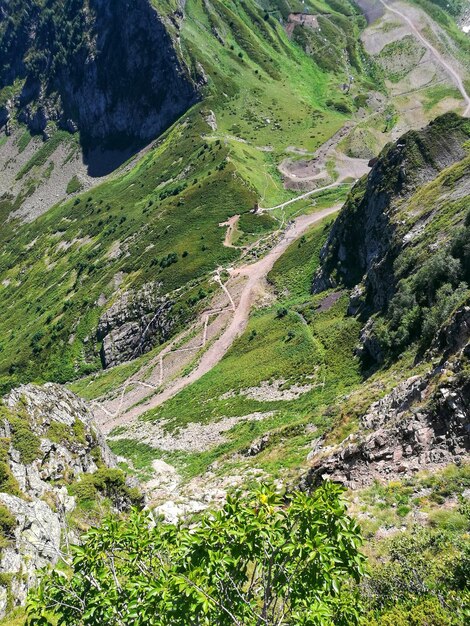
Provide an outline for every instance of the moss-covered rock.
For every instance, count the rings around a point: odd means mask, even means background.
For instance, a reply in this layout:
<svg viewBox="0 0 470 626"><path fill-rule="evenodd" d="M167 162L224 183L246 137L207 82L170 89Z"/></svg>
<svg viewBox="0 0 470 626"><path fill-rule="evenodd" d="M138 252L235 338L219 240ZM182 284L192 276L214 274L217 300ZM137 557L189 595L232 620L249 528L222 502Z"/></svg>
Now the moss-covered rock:
<svg viewBox="0 0 470 626"><path fill-rule="evenodd" d="M84 402L60 385L48 384L44 386L27 385L11 392L0 406L0 619L11 609L24 602L27 592L36 582L36 570L58 561L65 534L78 527L85 528L90 522L97 523L104 511L121 510L143 503L140 494L128 484L125 474L115 467L115 460L93 422L91 414ZM91 510L93 517L87 517Z"/></svg>

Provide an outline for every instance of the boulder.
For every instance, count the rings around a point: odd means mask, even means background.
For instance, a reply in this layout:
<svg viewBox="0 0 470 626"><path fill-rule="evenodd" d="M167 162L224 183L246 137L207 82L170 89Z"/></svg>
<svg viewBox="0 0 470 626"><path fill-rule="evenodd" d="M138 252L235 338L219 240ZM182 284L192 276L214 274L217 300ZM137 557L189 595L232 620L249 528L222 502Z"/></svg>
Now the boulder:
<svg viewBox="0 0 470 626"><path fill-rule="evenodd" d="M122 294L101 316L98 324L97 335L98 340L102 341L101 358L104 367L110 367L132 359L147 352L155 346L167 340L171 335L178 318L173 313L173 300L159 296L159 284L145 284L139 291L129 291Z"/></svg>

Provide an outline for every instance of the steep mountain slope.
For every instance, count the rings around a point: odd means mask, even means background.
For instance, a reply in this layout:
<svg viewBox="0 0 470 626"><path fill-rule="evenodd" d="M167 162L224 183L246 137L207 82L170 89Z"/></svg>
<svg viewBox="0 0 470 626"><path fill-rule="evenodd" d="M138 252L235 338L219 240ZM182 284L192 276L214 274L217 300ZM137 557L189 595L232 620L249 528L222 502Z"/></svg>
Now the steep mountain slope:
<svg viewBox="0 0 470 626"><path fill-rule="evenodd" d="M212 370L165 403L157 402L162 388L153 383L159 371L158 349L135 363L115 368L100 378L80 380L73 389L96 402L96 413L108 429L120 408L119 425L108 438L114 451L128 459L157 499L171 497L184 503L218 496L221 487L233 482L242 483L257 473L294 481L313 464L312 478L327 472L352 484L368 484L376 477L413 474L417 468L432 468L463 460L468 453L468 301L469 288L467 240L469 121L449 113L419 132L410 132L396 143L385 148L368 177L356 184L331 230L318 226L293 243L267 276L272 286L261 289L246 331ZM202 352L200 348L184 366L180 382L195 368ZM172 349L162 363L175 376ZM236 283L227 283L237 304ZM183 335L175 343L175 348L186 345ZM311 295L312 279L319 293Z"/></svg>
<svg viewBox="0 0 470 626"><path fill-rule="evenodd" d="M457 252L455 268L447 258L445 246L455 228L462 223L467 205L468 183L468 139L470 135L470 122L450 113L438 119L422 132L408 132L394 145L386 149L366 180L357 185L335 225L322 254L322 267L313 284L313 291L317 292L340 284L354 289L349 311L367 316L375 312L384 313L387 325L392 334L389 338L389 349L398 353L422 332L427 312L421 311L421 318L409 322L409 337L394 333L400 327L404 333L405 320L398 318L405 307L405 301L408 294L410 308L431 308L435 304L438 290L449 281L453 288L457 287L460 280L467 279L464 252ZM372 320L364 337L364 355L383 362L383 356L375 343L370 340ZM430 256L437 244L428 233L432 223L434 229L440 229L439 250ZM447 261L450 266L440 271L439 264ZM417 275L413 276L420 265L424 265Z"/></svg>
<svg viewBox="0 0 470 626"><path fill-rule="evenodd" d="M469 122L448 114L420 133L409 133L382 155L365 184L357 186L335 224L321 254L323 262L312 285L318 291L333 283L354 287L348 309L364 323L357 352L365 370L378 369L371 380L376 385L388 370L394 371L399 358L415 359L400 374L411 375L360 413L359 435L346 439L337 450L320 450L314 473L319 476L328 471L339 472L344 480L369 483L374 477L416 471L466 459L470 445L468 367L470 330L469 309L470 282L468 248L469 220L468 202L470 165L468 154ZM386 179L381 176L383 166L387 172Z"/></svg>
<svg viewBox="0 0 470 626"><path fill-rule="evenodd" d="M421 206L417 200L412 204L413 209L407 209L410 197L435 178L444 169L463 159L467 153L465 145L470 135L470 123L452 113L438 119L422 132L409 132L384 151L368 177L355 187L332 231L327 245L322 253L324 263L313 285L313 293L340 283L350 288L356 286L365 275L364 306L373 311L383 308L388 304L398 279L394 274L394 263L403 246L403 235L399 232L400 220L407 219L402 229L408 231L405 241L413 245L414 234L419 235L427 220L431 220L436 212L429 207L422 207L421 212L416 212ZM458 187L466 182L461 177L451 181L458 184L457 190L452 189L457 203L465 197L465 187L460 192ZM405 213L399 209L404 206Z"/></svg>
<svg viewBox="0 0 470 626"><path fill-rule="evenodd" d="M348 120L352 115L360 125L368 119L380 138L373 151L382 145L388 134L378 130L388 115L383 80L377 65L364 51L358 35L366 23L355 7L345 2L275 3L266 4L189 0L182 11L174 2L159 3L157 13L143 0L123 19L124 3L113 3L112 10L100 2L32 5L15 2L2 6L2 43L5 59L2 96L10 111L9 132L0 145L3 193L1 203L3 250L0 269L5 308L0 316L1 343L0 374L7 385L34 379L65 381L135 357L172 335L207 307L212 270L232 263L249 244L309 202L283 206L293 193L285 190L277 163L291 188L321 186L337 178L345 183L367 171L367 162L334 152L339 141L350 149ZM135 141L148 140L198 98L204 99L151 147L116 176L90 192L78 193L95 185L83 170L77 138L55 127L78 125L83 144L90 138L97 144L121 138L127 149L116 158L128 157ZM240 235L234 247L225 247L221 224L241 213ZM117 155L103 150L88 154L88 164L106 168ZM263 216L247 215L256 203L281 207ZM20 119L49 138L43 143L25 131ZM135 66L144 67L145 81L135 81ZM330 137L332 151L315 152ZM65 194L68 199L39 217ZM316 153L312 167L301 158ZM67 47L63 39L70 36L77 45ZM158 54L141 54L158 46ZM326 63L335 56L340 63Z"/></svg>
<svg viewBox="0 0 470 626"><path fill-rule="evenodd" d="M461 581L441 582L441 569L434 566L442 558L445 545L447 570L457 577L464 559L465 507L458 503L468 484L468 344L470 338L468 264L468 121L449 114L419 133L412 132L383 151L367 180L358 182L334 226L317 227L292 243L268 275L275 292L267 288L247 329L222 361L205 376L163 406L147 414L132 429L118 428L108 440L114 451L127 459L127 469L142 479L159 512L171 519L180 512L194 512L222 499L229 488L272 476L296 484L309 488L325 474L354 487L371 485L366 491L356 492L353 502L377 560L373 577L363 592L371 607L371 618L380 623L381 615L422 615L425 620L439 612L449 621L453 610L460 620L465 601ZM399 354L388 352L384 364L370 377L354 354L366 320L389 326L389 307L405 282L413 280L424 255L429 260L424 272L426 301L420 300L421 281L408 283L423 321L431 315L435 325L424 354L421 334L411 336ZM371 288L381 287L387 298L366 300L357 317L352 315L350 294L341 284L324 293L311 294L312 279L330 279L333 267L342 260L338 242L346 243L345 229L356 221L376 227L385 219L390 235L374 257L367 253L370 234L365 227L356 233L355 246L366 253L350 257L368 260L352 276L344 275L350 287L364 279L363 294L375 263L393 253L392 274L378 274ZM417 596L404 571L392 569L395 557L408 564L409 550L420 552L427 562L416 571L425 586ZM129 368L129 364L109 370L108 378L81 381L76 389L91 397L107 385L109 391ZM415 519L431 524L429 545L412 530ZM446 273L433 274L432 263L444 253ZM390 548L380 537L397 534L399 526L402 539L392 538ZM395 479L388 487L372 483L376 479ZM389 277L394 276L395 293L387 292ZM462 467L436 474L451 462ZM453 608L438 604L444 593ZM376 210L377 197L386 209L382 212ZM444 501L448 517L438 507ZM440 585L438 596L431 584ZM355 248L343 246L353 256ZM433 476L420 473L428 468ZM396 600L398 587L402 604Z"/></svg>
<svg viewBox="0 0 470 626"><path fill-rule="evenodd" d="M70 131L80 130L83 145L96 149L100 143L122 146L129 150L133 144L147 142L157 136L197 100L197 90L184 65L179 61L172 41L160 17L147 0L134 1L130 12L126 2L113 2L112 8L103 0L77 1L64 3L53 0L46 2L16 0L0 3L0 31L2 67L0 74L2 109L2 126L13 114L33 132L45 132L50 122Z"/></svg>
<svg viewBox="0 0 470 626"><path fill-rule="evenodd" d="M267 201L290 198L274 168L276 159L293 141L300 149L313 150L342 125L346 115L335 108L332 96L351 101L354 94L342 94L340 79L347 69L340 67L337 74L323 71L289 38L278 20L278 8L272 16L250 1L235 11L231 3L188 1L184 15L168 4L159 6L163 21L193 74L205 75L205 102L194 107L136 162L95 189L56 206L27 226L21 220L34 218L36 202L30 203L69 159L66 154L50 163L51 152L63 139L57 132L17 170L15 194L5 193L2 200L2 295L5 304L0 322L3 349L0 355L0 370L6 385L43 378L62 382L139 355L168 337L205 307L212 271L239 258L242 248L277 226L273 218L248 214L260 196ZM239 248L224 247L224 230L218 225L241 213ZM363 19L347 4L333 15L350 14L353 25ZM82 182L70 179L71 196ZM157 322L155 306L161 307L162 318ZM32 216L25 215L25 205L31 206ZM321 11L332 11L326 4Z"/></svg>
<svg viewBox="0 0 470 626"><path fill-rule="evenodd" d="M266 479L310 489L327 475L359 491L351 501L369 539L408 530L417 519L439 527L439 504L457 527L430 545L407 534L404 541L436 560L451 551L447 564L459 593L433 594L422 621L412 621L413 599L403 620L394 617L392 585L380 572L367 588L373 624L389 602L389 623L418 623L444 611L443 626L455 623L466 600L457 581L468 518L468 493L470 330L469 120L450 113L415 131L438 112L465 109L469 46L451 18L426 0L394 3L402 18L383 2L359 4L379 9L369 26L357 8L345 0L204 0L120 1L0 0L0 185L0 394L5 396L0 447L0 531L0 616L34 583L36 567L57 561L67 523L73 541L89 523L99 523L102 513L142 502L133 486L137 477L157 511L169 519L219 503L230 489ZM104 425L109 445L132 480L127 480L92 423L92 414ZM149 145L109 176L91 177L109 172L145 143ZM24 385L30 381L67 383L88 405L58 384ZM389 552L407 565L408 552L398 544ZM445 586L435 567L429 576L437 588ZM46 545L43 551L31 539L31 527ZM398 589L405 573L389 576Z"/></svg>

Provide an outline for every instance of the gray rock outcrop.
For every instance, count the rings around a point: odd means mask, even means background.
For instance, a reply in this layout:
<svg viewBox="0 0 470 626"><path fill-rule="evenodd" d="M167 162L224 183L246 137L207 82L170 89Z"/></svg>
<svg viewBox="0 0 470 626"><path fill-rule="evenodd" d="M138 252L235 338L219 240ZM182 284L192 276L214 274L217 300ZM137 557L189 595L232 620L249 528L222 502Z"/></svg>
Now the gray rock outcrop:
<svg viewBox="0 0 470 626"><path fill-rule="evenodd" d="M0 408L0 441L2 445L0 500L0 506L14 517L14 524L7 536L3 536L0 551L0 619L13 607L24 603L29 589L36 584L38 570L48 565L57 563L61 556L66 533L69 539L77 540L71 531L67 530L66 517L76 506L75 496L69 495L66 485L96 471L99 464L112 468L116 463L102 436L93 423L91 414L85 403L60 385L49 383L43 386L25 385L11 391Z"/></svg>
<svg viewBox="0 0 470 626"><path fill-rule="evenodd" d="M10 602L20 606L25 603L28 591L36 584L37 577L36 572L50 564L58 561L61 556L63 521L58 513L53 511L48 504L38 499L28 502L16 496L0 493L0 504L4 505L16 517L16 527L14 531L14 537L10 544L1 550L0 561L0 573L11 576L11 582L9 587L0 586L0 613L2 617L6 615Z"/></svg>
<svg viewBox="0 0 470 626"><path fill-rule="evenodd" d="M128 291L122 294L102 315L99 321L97 332L98 341L102 341L101 358L104 367L110 367L132 359L147 352L156 345L165 341L169 338L177 321L177 317L173 311L173 300L160 296L158 284L148 284L137 291Z"/></svg>

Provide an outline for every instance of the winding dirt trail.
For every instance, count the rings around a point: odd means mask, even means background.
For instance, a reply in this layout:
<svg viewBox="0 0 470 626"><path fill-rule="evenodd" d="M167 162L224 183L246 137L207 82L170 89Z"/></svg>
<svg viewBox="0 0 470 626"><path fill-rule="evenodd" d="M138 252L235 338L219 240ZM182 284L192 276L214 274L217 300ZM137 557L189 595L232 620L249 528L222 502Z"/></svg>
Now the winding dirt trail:
<svg viewBox="0 0 470 626"><path fill-rule="evenodd" d="M461 76L457 72L443 57L437 49L426 39L408 16L399 10L390 6L390 4L384 0L379 0L386 10L398 16L405 21L415 35L420 41L432 54L449 75L459 90L466 104L466 108L463 114L465 116L470 116L470 96L467 92Z"/></svg>
<svg viewBox="0 0 470 626"><path fill-rule="evenodd" d="M317 193L321 193L323 191L340 186L347 186L352 187L354 183L349 183L338 181L326 186L311 190L282 203L274 207L266 208L259 207L259 212L266 212L273 211L277 209L282 209L290 205Z"/></svg>
<svg viewBox="0 0 470 626"><path fill-rule="evenodd" d="M342 205L337 205L308 215L303 215L294 220L284 232L280 240L266 255L256 262L244 265L231 271L230 278L223 288L234 310L230 322L219 336L202 355L196 367L186 376L181 376L165 388L131 379L123 385L118 409L115 413L111 413L104 402L94 404L96 418L104 432L108 433L117 426L127 424L135 420L146 411L156 408L205 375L222 359L234 342L243 332L247 324L256 293L275 263L286 250L291 243L300 237L312 225L337 212ZM138 404L124 406L124 395L128 386L141 385L157 392ZM230 293L231 283L239 283L240 279L245 280L236 305Z"/></svg>
<svg viewBox="0 0 470 626"><path fill-rule="evenodd" d="M223 245L229 248L237 248L233 245L233 241L236 231L240 217L240 215L236 214L230 218L225 222L219 224L220 227L227 227L227 229Z"/></svg>

